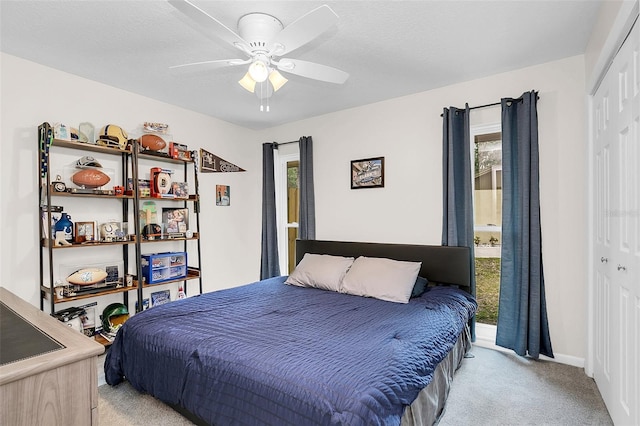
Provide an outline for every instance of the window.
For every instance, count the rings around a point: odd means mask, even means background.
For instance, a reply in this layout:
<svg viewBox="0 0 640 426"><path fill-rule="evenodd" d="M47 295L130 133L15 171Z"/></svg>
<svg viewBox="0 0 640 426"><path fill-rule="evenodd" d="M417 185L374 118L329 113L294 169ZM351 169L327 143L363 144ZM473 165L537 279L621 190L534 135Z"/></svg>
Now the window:
<svg viewBox="0 0 640 426"><path fill-rule="evenodd" d="M497 321L499 296L502 216L502 145L500 124L485 126L479 126L471 129L474 171L473 187L474 209L474 231L476 267L476 290L479 307L476 317L478 323L496 325Z"/></svg>
<svg viewBox="0 0 640 426"><path fill-rule="evenodd" d="M290 274L295 266L295 243L298 236L299 212L299 161L290 161L286 163L287 177L287 221L286 225L287 233L288 264L286 269Z"/></svg>
<svg viewBox="0 0 640 426"><path fill-rule="evenodd" d="M281 146L277 152L277 156L274 160L276 193L276 211L278 227L278 250L280 265L280 270L283 275L289 274L295 268L295 244L298 234L299 212L299 155L297 143L285 146Z"/></svg>

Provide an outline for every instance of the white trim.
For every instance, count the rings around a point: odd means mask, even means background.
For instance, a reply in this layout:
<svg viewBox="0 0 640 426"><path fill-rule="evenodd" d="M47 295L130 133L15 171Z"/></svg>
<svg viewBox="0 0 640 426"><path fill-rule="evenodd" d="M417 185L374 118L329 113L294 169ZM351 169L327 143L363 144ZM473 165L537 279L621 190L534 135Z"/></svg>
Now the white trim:
<svg viewBox="0 0 640 426"><path fill-rule="evenodd" d="M498 346L495 344L497 327L493 325L476 323L476 340L473 344L476 346L494 350L506 353L515 354L513 350ZM563 354L554 354L555 358L550 358L540 354L540 360L550 361L573 366L580 368L584 368L585 364L585 359ZM591 378L593 376L586 371L584 372Z"/></svg>
<svg viewBox="0 0 640 426"><path fill-rule="evenodd" d="M595 180L594 175L594 134L593 136L594 122L593 118L594 112L594 106L593 95L587 95L587 125L589 126L587 130L587 147L588 151L587 160L586 180L587 184L587 257L587 283L586 342L586 348L585 371L589 377L593 377L594 369L595 343L593 336L595 328L595 304L594 293L595 289L594 278L594 273L595 269L594 260L595 251L593 239L595 234L594 215L594 184Z"/></svg>

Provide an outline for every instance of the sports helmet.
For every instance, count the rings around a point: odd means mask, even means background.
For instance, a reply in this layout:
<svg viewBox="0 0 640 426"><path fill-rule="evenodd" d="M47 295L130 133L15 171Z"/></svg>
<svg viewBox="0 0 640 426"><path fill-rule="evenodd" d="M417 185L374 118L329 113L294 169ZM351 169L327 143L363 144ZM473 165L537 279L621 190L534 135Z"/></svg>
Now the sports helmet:
<svg viewBox="0 0 640 426"><path fill-rule="evenodd" d="M94 157L90 156L84 156L82 157L76 161L76 168L81 168L81 169L89 167L96 167L101 168L102 166Z"/></svg>
<svg viewBox="0 0 640 426"><path fill-rule="evenodd" d="M126 149L128 141L128 136L126 132L120 126L110 124L103 127L99 133L97 142L99 145L103 145L116 147L122 150Z"/></svg>
<svg viewBox="0 0 640 426"><path fill-rule="evenodd" d="M112 303L103 310L102 319L103 330L110 334L115 335L119 329L129 317L129 313L127 308L124 304L120 303Z"/></svg>

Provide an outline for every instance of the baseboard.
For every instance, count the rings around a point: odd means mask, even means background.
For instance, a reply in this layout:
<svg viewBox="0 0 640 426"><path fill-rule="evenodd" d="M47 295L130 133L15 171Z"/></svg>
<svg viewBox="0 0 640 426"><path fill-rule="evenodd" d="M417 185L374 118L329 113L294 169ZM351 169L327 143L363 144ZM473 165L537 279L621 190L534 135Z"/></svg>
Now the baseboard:
<svg viewBox="0 0 640 426"><path fill-rule="evenodd" d="M482 347L507 353L514 353L513 350L501 347L495 344L495 339L496 327L491 325L483 324L476 324L476 339L473 344L476 346ZM585 365L585 359L573 356L562 354L554 353L554 358L547 357L543 355L540 355L540 359L564 364L584 369Z"/></svg>

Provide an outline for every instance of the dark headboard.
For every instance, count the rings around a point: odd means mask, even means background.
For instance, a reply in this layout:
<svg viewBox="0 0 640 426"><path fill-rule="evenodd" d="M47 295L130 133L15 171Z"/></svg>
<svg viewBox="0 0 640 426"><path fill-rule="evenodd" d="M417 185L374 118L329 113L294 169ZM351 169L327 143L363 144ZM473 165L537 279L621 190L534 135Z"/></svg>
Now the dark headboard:
<svg viewBox="0 0 640 426"><path fill-rule="evenodd" d="M470 266L470 249L466 247L440 246L354 242L311 240L296 240L296 264L300 262L305 253L355 257L361 256L390 258L395 260L414 261L423 262L419 275L425 277L431 282L447 284L455 284L470 292L471 271Z"/></svg>

